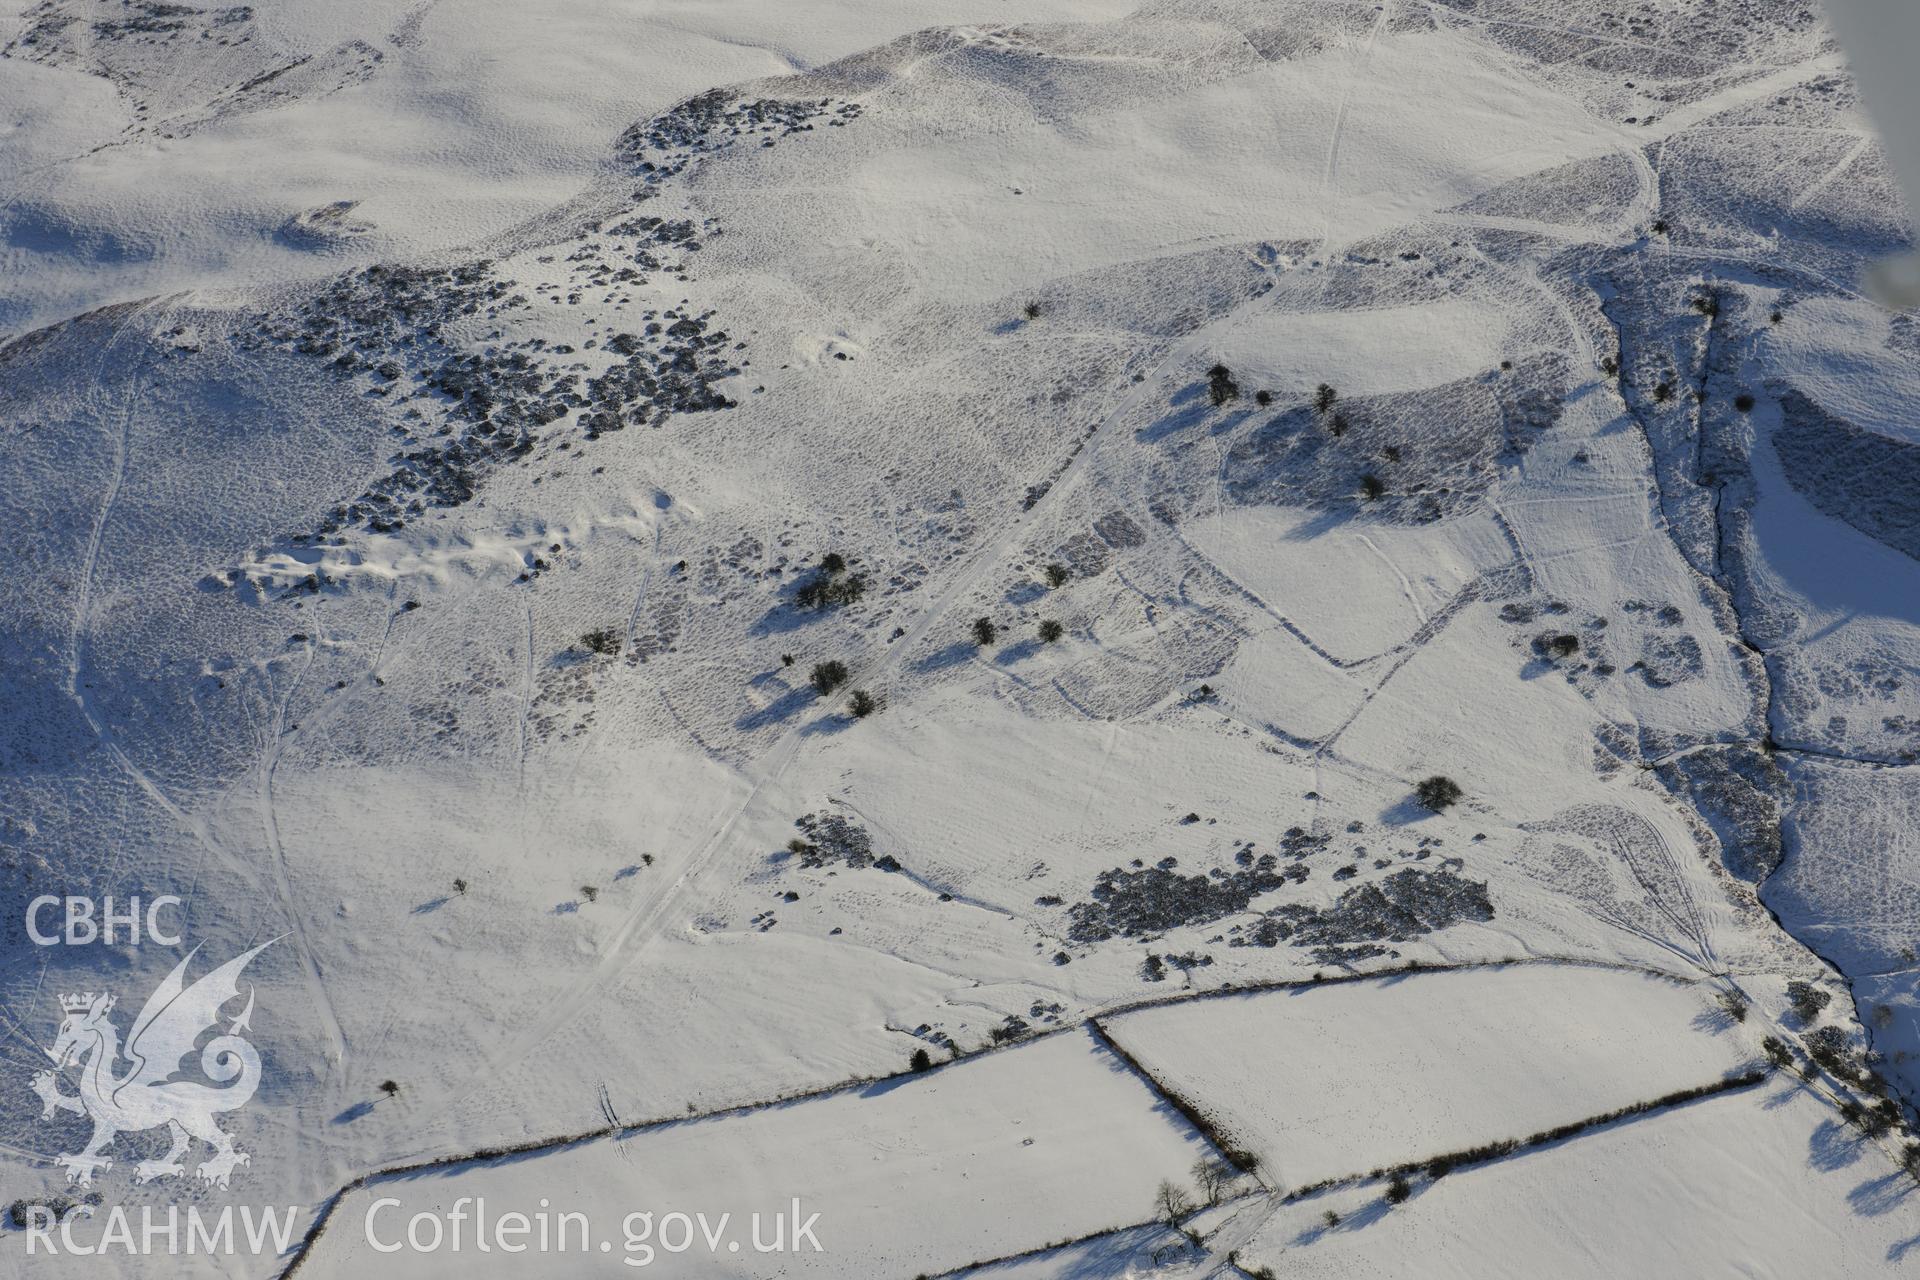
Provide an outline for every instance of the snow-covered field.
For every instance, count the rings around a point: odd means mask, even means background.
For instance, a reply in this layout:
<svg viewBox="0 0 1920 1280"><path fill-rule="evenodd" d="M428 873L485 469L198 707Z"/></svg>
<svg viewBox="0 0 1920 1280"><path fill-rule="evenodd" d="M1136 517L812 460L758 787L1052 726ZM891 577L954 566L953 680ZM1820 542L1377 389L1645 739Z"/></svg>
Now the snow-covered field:
<svg viewBox="0 0 1920 1280"><path fill-rule="evenodd" d="M1721 1017L1700 989L1645 975L1576 966L1540 966L1404 976L1349 985L1225 997L1130 1013L1107 1024L1113 1036L1148 1072L1213 1119L1235 1146L1254 1151L1269 1182L1288 1190L1506 1137L1518 1137L1723 1078L1760 1057L1730 1018Z"/></svg>
<svg viewBox="0 0 1920 1280"><path fill-rule="evenodd" d="M619 1274L643 1261L641 1223L624 1224L629 1213L652 1211L660 1227L671 1212L707 1212L715 1229L722 1206L737 1206L733 1231L742 1245L724 1260L731 1274L926 1275L1018 1251L1030 1243L1078 1237L1129 1224L1163 1178L1183 1178L1206 1143L1086 1032L1075 1031L925 1075L744 1114L675 1124L626 1137L588 1143L547 1157L374 1182L342 1203L312 1275L525 1275L525 1261L504 1255L385 1260L380 1253L419 1212L443 1212L465 1196L497 1212L537 1213L543 1198L601 1224L586 1256L557 1263L570 1273ZM759 1243L772 1245L779 1216L793 1231L792 1198L802 1200L802 1223L815 1213L822 1252L757 1252L752 1214L760 1213ZM662 1248L678 1239L670 1233L653 1243L662 1274L711 1274L715 1260ZM592 1256L608 1233L617 1240L612 1261ZM373 1211L383 1198L400 1203Z"/></svg>
<svg viewBox="0 0 1920 1280"><path fill-rule="evenodd" d="M0 1212L0 1275L572 1275L571 1259L375 1250L360 1228L372 1202L548 1201L612 1229L631 1210L749 1214L798 1197L822 1214L819 1255L690 1248L660 1266L864 1277L1305 1274L1899 1274L1920 1241L1912 1104L1920 1098L1920 504L1920 331L1854 283L1912 232L1837 45L1800 0L1183 0L898 0L389 1L208 7L143 0L35 0L0 32L0 1027L0 1209L293 1207L287 1242L220 1257L50 1256ZM143 1005L194 946L187 982L264 943L231 998L197 1022L258 1051L258 1093L218 1118L249 1163L191 1148L172 1172ZM173 894L162 936L40 945L72 896L101 914ZM1478 1154L1389 1207L1387 1171L1449 1152Z"/></svg>
<svg viewBox="0 0 1920 1280"><path fill-rule="evenodd" d="M1315 1197L1284 1207L1261 1226L1242 1252L1251 1265L1271 1265L1277 1274L1308 1277L1404 1275L1393 1259L1418 1259L1419 1274L1435 1277L1610 1277L1624 1274L1866 1277L1902 1274L1920 1246L1904 1207L1909 1183L1873 1145L1864 1142L1804 1091L1781 1086L1689 1103L1657 1121L1634 1122L1512 1159L1426 1181L1404 1204L1388 1208L1377 1194ZM1328 1211L1342 1219L1329 1228Z"/></svg>

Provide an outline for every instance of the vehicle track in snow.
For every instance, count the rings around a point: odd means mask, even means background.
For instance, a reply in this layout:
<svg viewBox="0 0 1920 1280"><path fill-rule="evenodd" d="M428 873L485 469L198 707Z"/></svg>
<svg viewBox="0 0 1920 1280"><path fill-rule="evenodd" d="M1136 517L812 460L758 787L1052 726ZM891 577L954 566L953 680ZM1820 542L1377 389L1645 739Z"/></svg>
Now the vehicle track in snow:
<svg viewBox="0 0 1920 1280"><path fill-rule="evenodd" d="M1332 244L1335 191L1340 153L1347 122L1359 80L1365 74L1380 36L1390 21L1394 0L1382 0L1377 17L1357 54L1354 67L1342 89L1328 143L1322 174L1323 227L1318 253L1327 254Z"/></svg>

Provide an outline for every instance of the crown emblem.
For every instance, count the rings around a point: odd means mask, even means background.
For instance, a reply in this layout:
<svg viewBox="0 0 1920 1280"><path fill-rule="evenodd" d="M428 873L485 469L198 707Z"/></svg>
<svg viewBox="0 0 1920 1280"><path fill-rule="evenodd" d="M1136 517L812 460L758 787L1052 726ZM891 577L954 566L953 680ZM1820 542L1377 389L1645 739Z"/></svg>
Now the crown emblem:
<svg viewBox="0 0 1920 1280"><path fill-rule="evenodd" d="M156 1158L138 1160L132 1169L134 1183L181 1176L187 1173L182 1158L197 1140L212 1150L192 1173L199 1184L226 1189L235 1169L252 1161L215 1118L243 1107L254 1097L261 1078L261 1052L242 1033L253 1010L250 986L247 1011L221 1031L223 1007L239 999L244 985L238 979L251 959L279 939L260 943L190 983L184 980L198 947L179 960L150 994L121 1041L122 1028L109 1021L117 997L112 990L60 991L57 986L46 988L65 1016L51 1045L40 1048L47 1061L31 1078L44 1120L64 1111L91 1120L93 1137L78 1151L52 1157L69 1184L88 1188L117 1158L107 1148L119 1133L167 1130L173 1143ZM174 1080L189 1056L198 1056L199 1074L212 1084ZM147 1143L144 1154L154 1158L159 1147ZM21 1109L9 1103L5 1110L11 1119ZM78 1085L77 1094L62 1091L64 1085Z"/></svg>

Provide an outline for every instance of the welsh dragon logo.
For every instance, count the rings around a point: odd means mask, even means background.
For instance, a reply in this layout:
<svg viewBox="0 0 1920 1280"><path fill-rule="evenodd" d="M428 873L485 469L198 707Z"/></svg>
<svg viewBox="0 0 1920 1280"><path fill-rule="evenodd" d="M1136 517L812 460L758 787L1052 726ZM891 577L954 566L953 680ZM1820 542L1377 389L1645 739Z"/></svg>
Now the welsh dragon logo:
<svg viewBox="0 0 1920 1280"><path fill-rule="evenodd" d="M272 940L240 955L187 987L183 977L199 947L195 947L156 988L134 1021L124 1045L110 1016L116 1000L110 992L60 995L64 1018L56 1041L47 1053L59 1069L37 1072L31 1084L44 1103L43 1120L62 1110L84 1115L94 1122L92 1137L81 1152L58 1155L54 1161L67 1169L67 1182L89 1186L96 1171L111 1168L112 1160L101 1154L117 1134L166 1127L172 1143L164 1156L136 1164L136 1181L144 1183L185 1173L181 1159L196 1138L213 1151L196 1169L198 1179L226 1188L234 1168L251 1162L213 1117L240 1108L252 1098L261 1079L261 1057L241 1032L249 1030L254 1004L251 986L243 1012L199 1051L200 1071L217 1086L175 1077L205 1031L218 1028L222 1007L239 996L238 976ZM74 1096L60 1092L61 1077L76 1066L79 1092ZM122 1058L128 1065L123 1075L115 1072Z"/></svg>

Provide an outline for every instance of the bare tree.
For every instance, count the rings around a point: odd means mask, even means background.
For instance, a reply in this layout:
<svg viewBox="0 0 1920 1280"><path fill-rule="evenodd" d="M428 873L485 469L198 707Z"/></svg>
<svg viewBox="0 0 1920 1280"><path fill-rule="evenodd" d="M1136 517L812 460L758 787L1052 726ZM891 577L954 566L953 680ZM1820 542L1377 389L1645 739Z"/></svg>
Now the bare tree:
<svg viewBox="0 0 1920 1280"><path fill-rule="evenodd" d="M1237 1172L1233 1167L1223 1161L1204 1156L1196 1160L1192 1168L1192 1175L1199 1190L1208 1206L1217 1205L1226 1191L1231 1187Z"/></svg>
<svg viewBox="0 0 1920 1280"><path fill-rule="evenodd" d="M1155 1202L1157 1211L1171 1227L1178 1229L1183 1219L1192 1214L1197 1207L1186 1190L1167 1180L1162 1180L1156 1193Z"/></svg>

